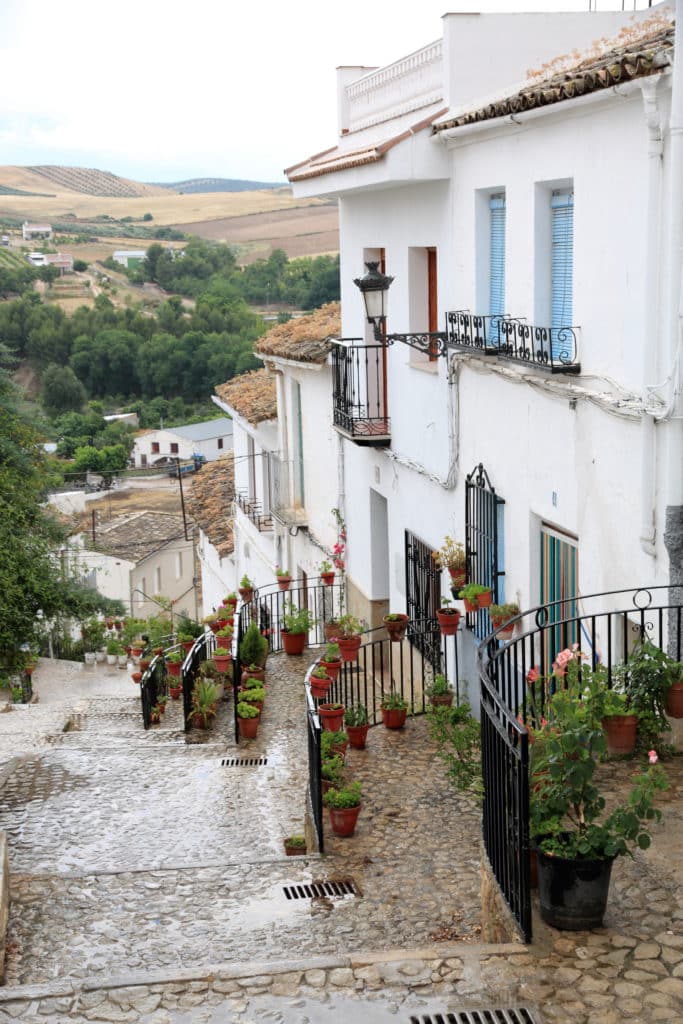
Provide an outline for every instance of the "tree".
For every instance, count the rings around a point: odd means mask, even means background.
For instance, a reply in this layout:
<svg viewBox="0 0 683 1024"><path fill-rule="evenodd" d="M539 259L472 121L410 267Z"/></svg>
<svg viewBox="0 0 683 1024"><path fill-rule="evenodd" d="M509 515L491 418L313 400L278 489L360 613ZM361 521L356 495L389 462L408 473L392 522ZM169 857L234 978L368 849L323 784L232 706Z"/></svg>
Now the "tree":
<svg viewBox="0 0 683 1024"><path fill-rule="evenodd" d="M63 529L43 502L49 481L47 463L36 433L19 415L16 408L16 393L5 373L0 371L0 665L4 671L15 671L24 663L23 644L38 644L43 623L61 615L78 615L83 608L84 588L78 580L66 578L59 557L59 548L66 542ZM88 597L92 604L107 605L102 597L91 591Z"/></svg>
<svg viewBox="0 0 683 1024"><path fill-rule="evenodd" d="M68 411L80 412L86 400L86 394L83 386L72 369L67 366L59 366L51 363L44 372L42 380L42 392L41 401L48 416L54 417Z"/></svg>

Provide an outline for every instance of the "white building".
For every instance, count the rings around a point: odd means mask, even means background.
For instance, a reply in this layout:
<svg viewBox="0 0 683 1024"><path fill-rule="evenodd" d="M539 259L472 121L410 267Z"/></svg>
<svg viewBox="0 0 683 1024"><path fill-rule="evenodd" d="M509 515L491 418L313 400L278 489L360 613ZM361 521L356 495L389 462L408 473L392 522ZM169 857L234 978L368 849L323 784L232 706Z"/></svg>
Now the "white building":
<svg viewBox="0 0 683 1024"><path fill-rule="evenodd" d="M186 508L199 529L197 547L197 553L201 575L202 617L217 608L222 602L226 594L236 589L236 578L233 555L234 546L233 533L233 509L235 497L233 452L229 452L226 456L206 465L200 473L192 476L186 494Z"/></svg>
<svg viewBox="0 0 683 1024"><path fill-rule="evenodd" d="M23 240L28 241L39 239L52 239L52 228L50 224L24 222L22 225L22 236Z"/></svg>
<svg viewBox="0 0 683 1024"><path fill-rule="evenodd" d="M146 251L142 250L115 250L112 255L113 261L125 267L132 267L140 265L146 258Z"/></svg>
<svg viewBox="0 0 683 1024"><path fill-rule="evenodd" d="M374 623L386 608L429 616L448 582L435 573L431 553L448 533L468 544L470 580L492 584L498 602L517 600L523 609L561 598L581 604L579 595L683 580L683 476L678 317L683 229L683 159L672 82L673 38L668 7L637 13L445 15L442 39L383 69L343 68L338 71L338 145L287 170L295 195L337 197L340 209L343 342L333 346L332 366L309 371L274 358L294 458L300 421L302 449L325 446L332 421L337 435L334 456L306 486L306 518L320 522L332 505L342 508L347 524L347 560L352 607ZM387 346L377 345L354 283L370 260L391 277ZM470 658L483 620L464 635L464 673L475 673Z"/></svg>
<svg viewBox="0 0 683 1024"><path fill-rule="evenodd" d="M136 468L161 465L175 459L188 460L196 454L203 456L208 463L224 455L233 447L233 423L228 417L221 417L199 423L148 431L136 438L132 455Z"/></svg>
<svg viewBox="0 0 683 1024"><path fill-rule="evenodd" d="M160 595L174 602L174 612L186 611L193 618L198 612L194 570L194 544L190 528L186 541L182 516L152 511L142 511L121 516L95 527L95 537L91 532L78 534L70 539L69 554L75 572L89 579L94 587L104 596L122 601L131 614L144 619L158 613L159 607L154 598Z"/></svg>

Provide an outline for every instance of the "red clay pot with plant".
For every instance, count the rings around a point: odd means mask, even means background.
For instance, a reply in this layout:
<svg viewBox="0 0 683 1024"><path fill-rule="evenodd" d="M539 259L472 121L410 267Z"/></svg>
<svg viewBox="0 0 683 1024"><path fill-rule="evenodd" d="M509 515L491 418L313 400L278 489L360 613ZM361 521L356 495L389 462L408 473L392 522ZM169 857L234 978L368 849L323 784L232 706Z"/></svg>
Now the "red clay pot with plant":
<svg viewBox="0 0 683 1024"><path fill-rule="evenodd" d="M176 700L179 699L182 693L182 686L169 686L169 693L172 699Z"/></svg>
<svg viewBox="0 0 683 1024"><path fill-rule="evenodd" d="M325 669L327 675L331 681L335 681L339 674L341 667L341 660L338 660L329 662L321 659L319 662L320 666Z"/></svg>
<svg viewBox="0 0 683 1024"><path fill-rule="evenodd" d="M360 634L356 634L348 637L337 637L335 642L339 643L341 659L343 661L353 661L357 660L362 638Z"/></svg>
<svg viewBox="0 0 683 1024"><path fill-rule="evenodd" d="M666 697L666 713L671 717L677 719L683 718L683 680L673 683L670 687Z"/></svg>
<svg viewBox="0 0 683 1024"><path fill-rule="evenodd" d="M324 703L319 705L318 710L323 730L335 732L342 730L345 710L344 705L340 704L337 705Z"/></svg>
<svg viewBox="0 0 683 1024"><path fill-rule="evenodd" d="M635 748L637 738L638 716L634 714L616 714L602 718L601 723L607 737L607 749L609 754L615 756L632 754Z"/></svg>
<svg viewBox="0 0 683 1024"><path fill-rule="evenodd" d="M457 634L460 619L460 612L456 609L449 609L443 608L436 610L436 615L442 635L448 636Z"/></svg>
<svg viewBox="0 0 683 1024"><path fill-rule="evenodd" d="M391 615L384 616L383 621L391 642L399 642L404 639L409 623L409 617L401 613L391 613Z"/></svg>
<svg viewBox="0 0 683 1024"><path fill-rule="evenodd" d="M167 673L173 677L178 677L181 675L182 663L180 662L168 662L167 660L166 665Z"/></svg>
<svg viewBox="0 0 683 1024"><path fill-rule="evenodd" d="M307 633L291 633L283 628L281 631L282 642L285 653L291 655L301 655L305 649L308 637Z"/></svg>
<svg viewBox="0 0 683 1024"><path fill-rule="evenodd" d="M365 749L369 727L369 725L351 726L346 725L346 732L349 738L349 743L352 748L357 749Z"/></svg>

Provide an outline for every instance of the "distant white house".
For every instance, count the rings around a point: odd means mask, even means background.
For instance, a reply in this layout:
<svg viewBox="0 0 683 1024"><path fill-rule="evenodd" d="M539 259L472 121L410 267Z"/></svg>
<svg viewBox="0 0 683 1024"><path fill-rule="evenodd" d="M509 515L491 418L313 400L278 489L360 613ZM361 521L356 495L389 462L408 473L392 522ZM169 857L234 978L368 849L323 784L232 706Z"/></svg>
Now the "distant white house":
<svg viewBox="0 0 683 1024"><path fill-rule="evenodd" d="M74 259L72 254L59 253L54 254L46 254L45 259L46 265L53 266L60 271L60 274L71 273L73 272Z"/></svg>
<svg viewBox="0 0 683 1024"><path fill-rule="evenodd" d="M140 265L146 258L146 252L142 250L127 251L125 250L115 250L112 257L114 261L126 267Z"/></svg>
<svg viewBox="0 0 683 1024"><path fill-rule="evenodd" d="M25 241L29 241L37 238L48 239L52 239L52 226L49 224L45 224L24 222L22 226L22 236Z"/></svg>
<svg viewBox="0 0 683 1024"><path fill-rule="evenodd" d="M137 413L133 412L127 413L111 414L103 417L106 423L121 422L137 427L139 424L139 419Z"/></svg>
<svg viewBox="0 0 683 1024"><path fill-rule="evenodd" d="M195 454L202 455L207 462L213 461L233 449L233 427L232 420L226 417L220 417L209 421L170 428L166 428L147 432L136 439L133 454L135 468L141 468L164 464L173 459L188 460Z"/></svg>

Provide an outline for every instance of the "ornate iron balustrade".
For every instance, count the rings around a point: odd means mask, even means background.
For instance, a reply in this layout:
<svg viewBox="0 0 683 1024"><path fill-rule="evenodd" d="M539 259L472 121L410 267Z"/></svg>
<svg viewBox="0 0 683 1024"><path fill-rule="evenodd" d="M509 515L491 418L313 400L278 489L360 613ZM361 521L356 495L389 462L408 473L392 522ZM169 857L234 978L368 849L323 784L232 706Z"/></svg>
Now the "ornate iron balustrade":
<svg viewBox="0 0 683 1024"><path fill-rule="evenodd" d="M604 665L610 679L614 665L628 661L631 651L643 639L648 639L679 662L683 656L683 588L662 586L632 591L616 591L553 602L522 613L514 621L516 634L511 641L501 644L499 637L502 627L480 643L478 654L481 702L482 769L484 785L483 838L490 864L526 943L532 938L529 858L529 736L524 724L528 694L527 675L532 668L547 677L559 652L576 644L592 667ZM572 613L581 605L581 615Z"/></svg>
<svg viewBox="0 0 683 1024"><path fill-rule="evenodd" d="M386 364L386 344L363 344L360 339L342 339L332 345L333 388L333 425L357 443L363 445L385 446L390 443L390 424L387 405Z"/></svg>
<svg viewBox="0 0 683 1024"><path fill-rule="evenodd" d="M520 362L554 373L580 373L578 354L577 328L570 326L558 328L535 326L527 323L524 318L516 318L505 315L478 315L465 310L459 310L446 313L447 329L447 347L470 349L485 355L495 356Z"/></svg>
<svg viewBox="0 0 683 1024"><path fill-rule="evenodd" d="M273 530L273 521L270 513L264 513L262 503L256 501L252 501L245 492L237 492L235 499L236 503L240 509L250 520L257 528L261 533Z"/></svg>

